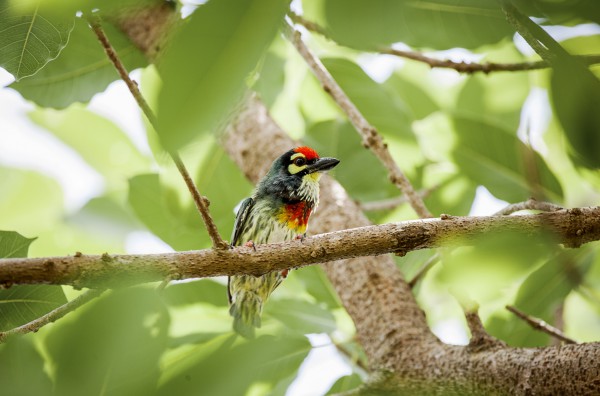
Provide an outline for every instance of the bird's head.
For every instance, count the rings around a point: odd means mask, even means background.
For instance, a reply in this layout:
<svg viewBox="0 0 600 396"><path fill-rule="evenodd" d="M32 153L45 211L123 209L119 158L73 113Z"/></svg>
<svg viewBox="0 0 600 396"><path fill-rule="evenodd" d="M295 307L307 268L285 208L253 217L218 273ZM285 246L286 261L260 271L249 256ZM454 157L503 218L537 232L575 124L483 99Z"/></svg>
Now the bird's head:
<svg viewBox="0 0 600 396"><path fill-rule="evenodd" d="M319 179L322 173L332 169L340 162L338 159L329 157L320 157L315 150L309 147L304 146L292 149L288 151L275 160L266 176L262 179L259 185L258 193L274 194L280 196L285 199L296 200L317 200L318 190L318 185Z"/></svg>

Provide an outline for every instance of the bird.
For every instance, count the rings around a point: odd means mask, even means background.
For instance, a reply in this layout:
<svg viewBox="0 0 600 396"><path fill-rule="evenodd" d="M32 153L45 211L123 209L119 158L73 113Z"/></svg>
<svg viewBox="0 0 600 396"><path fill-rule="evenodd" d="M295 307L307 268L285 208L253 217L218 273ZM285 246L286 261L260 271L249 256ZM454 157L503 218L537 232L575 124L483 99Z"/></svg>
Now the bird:
<svg viewBox="0 0 600 396"><path fill-rule="evenodd" d="M291 149L275 159L266 175L260 180L251 197L242 201L237 212L231 238L231 246L247 246L255 248L255 244L275 243L305 238L309 217L315 210L319 202L319 181L322 174L338 165L339 159L328 157L320 157L313 148L302 146ZM245 275L229 276L227 287L229 303L229 312L233 319L233 330L244 338L251 339L255 337L255 329L261 327L261 316L263 305L271 294L287 276L289 270L273 271L261 276Z"/></svg>

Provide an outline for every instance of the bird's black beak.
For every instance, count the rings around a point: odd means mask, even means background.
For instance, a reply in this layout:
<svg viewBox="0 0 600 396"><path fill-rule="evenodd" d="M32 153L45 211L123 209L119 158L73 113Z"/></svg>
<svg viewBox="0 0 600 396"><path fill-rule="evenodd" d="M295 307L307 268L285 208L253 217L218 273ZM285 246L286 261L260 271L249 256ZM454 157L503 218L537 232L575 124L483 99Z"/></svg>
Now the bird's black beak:
<svg viewBox="0 0 600 396"><path fill-rule="evenodd" d="M337 158L325 157L317 159L315 163L308 166L307 168L309 173L322 172L330 170L336 166L340 162Z"/></svg>

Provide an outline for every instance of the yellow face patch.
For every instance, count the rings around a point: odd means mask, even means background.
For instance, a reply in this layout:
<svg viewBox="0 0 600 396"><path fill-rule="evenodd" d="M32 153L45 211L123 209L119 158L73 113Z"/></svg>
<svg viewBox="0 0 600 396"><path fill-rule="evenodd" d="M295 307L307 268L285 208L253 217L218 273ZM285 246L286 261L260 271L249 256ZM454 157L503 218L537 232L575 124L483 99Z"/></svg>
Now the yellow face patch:
<svg viewBox="0 0 600 396"><path fill-rule="evenodd" d="M301 171L307 167L305 154L300 153L294 153L290 158L292 162L288 167L288 172L291 174L295 174ZM302 159L304 164L299 166L295 163L297 159Z"/></svg>

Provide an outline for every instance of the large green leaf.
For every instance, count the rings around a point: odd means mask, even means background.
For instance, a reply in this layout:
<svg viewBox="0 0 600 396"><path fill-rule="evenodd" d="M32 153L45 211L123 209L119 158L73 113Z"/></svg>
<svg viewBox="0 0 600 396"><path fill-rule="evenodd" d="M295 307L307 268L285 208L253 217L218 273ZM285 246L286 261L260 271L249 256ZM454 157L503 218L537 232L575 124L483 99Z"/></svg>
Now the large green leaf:
<svg viewBox="0 0 600 396"><path fill-rule="evenodd" d="M60 56L32 77L13 83L10 87L20 92L23 97L45 107L62 108L69 106L72 102L88 102L94 94L102 91L113 81L119 78L117 72L102 48L98 40L85 20L77 18L67 46L60 54ZM120 31L109 24L105 23L103 27L120 59L128 70L145 66L147 62L139 50Z"/></svg>
<svg viewBox="0 0 600 396"><path fill-rule="evenodd" d="M530 16L535 16L541 18L548 19L547 23L554 24L565 24L580 23L582 19L600 23L600 9L596 0L513 0L515 5L524 13Z"/></svg>
<svg viewBox="0 0 600 396"><path fill-rule="evenodd" d="M336 328L335 319L331 312L314 303L310 303L302 300L294 299L271 299L265 306L264 311L265 315L269 316L279 321L285 325L289 331L302 334L317 333L332 333Z"/></svg>
<svg viewBox="0 0 600 396"><path fill-rule="evenodd" d="M231 111L246 89L246 79L256 67L264 52L273 39L288 7L289 2L282 0L212 0L197 9L176 34L159 66L163 84L158 100L158 132L166 149L176 149L189 142L200 133L204 133L215 129Z"/></svg>
<svg viewBox="0 0 600 396"><path fill-rule="evenodd" d="M318 301L316 302L324 304L330 309L342 307L339 301L339 298L336 293L322 268L319 266L314 265L301 268L295 271L295 276L304 286L307 292L314 297Z"/></svg>
<svg viewBox="0 0 600 396"><path fill-rule="evenodd" d="M166 346L169 321L167 313L157 293L149 289L134 288L120 291L92 303L87 306L80 312L75 321L59 322L47 339L47 349L54 366L55 394L68 395L96 394L103 393L113 395L148 395L154 392L159 372L159 359Z"/></svg>
<svg viewBox="0 0 600 396"><path fill-rule="evenodd" d="M361 378L358 374L354 373L353 374L340 377L331 387L325 395L334 395L349 391L354 389L358 387L364 383Z"/></svg>
<svg viewBox="0 0 600 396"><path fill-rule="evenodd" d="M575 160L589 167L600 168L600 162L600 114L600 80L582 63L577 59L567 56L561 56L554 65L551 82L551 94L553 106L556 114L561 123L567 137L575 152Z"/></svg>
<svg viewBox="0 0 600 396"><path fill-rule="evenodd" d="M49 62L57 57L69 40L69 34L73 26L73 18L67 19L57 18L53 15L45 15L36 7L31 10L23 10L8 0L0 0L0 67L4 68L18 80L35 74Z"/></svg>
<svg viewBox="0 0 600 396"><path fill-rule="evenodd" d="M445 49L456 47L475 48L485 44L491 44L511 35L513 31L506 22L497 2L476 0L432 0L428 1L408 0L327 0L316 2L312 0L302 2L308 19L322 23L334 40L342 44L363 49L374 49L397 42L403 42L412 46Z"/></svg>
<svg viewBox="0 0 600 396"><path fill-rule="evenodd" d="M159 389L158 395L196 395L200 389L204 395L240 395L247 394L248 389L253 385L260 384L262 390L261 395L267 393L274 388L276 384L296 373L300 365L312 347L307 339L303 337L290 334L283 337L263 336L251 341L234 343L235 337L224 335L204 344L188 349L185 354L180 355L166 370Z"/></svg>
<svg viewBox="0 0 600 396"><path fill-rule="evenodd" d="M188 305L200 303L206 303L221 307L227 307L227 293L226 286L211 279L202 279L188 282L172 284L164 290L163 295L167 304L178 307Z"/></svg>
<svg viewBox="0 0 600 396"><path fill-rule="evenodd" d="M16 396L39 395L39 396L52 395L52 384L47 374L44 370L44 360L31 341L31 337L15 337L8 340L7 344L0 346L0 388L3 394Z"/></svg>
<svg viewBox="0 0 600 396"><path fill-rule="evenodd" d="M177 197L173 191L160 184L158 174L144 174L133 177L129 182L129 192L128 201L140 221L145 224L148 229L176 250L181 251L203 248L208 242L208 238L198 214L187 219L184 209L180 205Z"/></svg>
<svg viewBox="0 0 600 396"><path fill-rule="evenodd" d="M542 199L547 199L557 202L561 201L562 187L541 156L523 143L512 133L500 127L485 121L456 116L454 120L455 129L459 139L454 149L454 158L461 171L475 182L484 186L496 197L511 202L523 201L533 196Z"/></svg>
<svg viewBox="0 0 600 396"><path fill-rule="evenodd" d="M20 326L33 320L66 303L66 298L60 286L36 285L27 285L23 286L14 286L7 289L0 289L0 331L5 331ZM0 231L0 258L7 258L26 257L29 246L35 239L26 238L16 232L8 231Z"/></svg>
<svg viewBox="0 0 600 396"><path fill-rule="evenodd" d="M570 292L582 283L585 274L589 268L593 257L587 249L583 251L576 251L570 250L564 251L549 260L528 276L520 287L514 303L516 307L527 314L550 323L554 323L556 311ZM550 337L542 332L532 330L530 326L521 319L511 314L504 313L500 315L495 315L488 322L487 327L491 334L507 342L512 346L529 347L549 345Z"/></svg>
<svg viewBox="0 0 600 396"><path fill-rule="evenodd" d="M111 121L86 109L81 105L73 105L68 109L61 111L50 109L36 109L29 113L29 117L39 125L46 128L68 145L75 149L84 159L89 164L104 176L108 189L125 191L127 178L150 169L150 161L139 152L125 133ZM84 124L85 129L81 130Z"/></svg>

